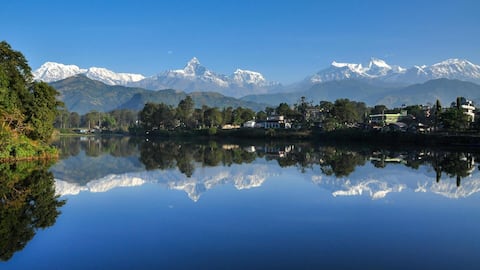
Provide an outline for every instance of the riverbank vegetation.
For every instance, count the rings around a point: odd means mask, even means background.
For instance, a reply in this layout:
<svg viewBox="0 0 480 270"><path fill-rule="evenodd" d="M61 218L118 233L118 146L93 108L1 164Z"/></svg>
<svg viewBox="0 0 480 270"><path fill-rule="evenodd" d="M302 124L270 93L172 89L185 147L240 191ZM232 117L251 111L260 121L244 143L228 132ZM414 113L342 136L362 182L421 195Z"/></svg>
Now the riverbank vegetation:
<svg viewBox="0 0 480 270"><path fill-rule="evenodd" d="M58 92L46 83L33 81L31 70L25 58L21 52L13 50L7 42L3 41L0 44L0 160L5 161L12 161L51 158L56 157L56 150L47 144L54 130L53 123L57 114L57 108L62 105L56 98Z"/></svg>

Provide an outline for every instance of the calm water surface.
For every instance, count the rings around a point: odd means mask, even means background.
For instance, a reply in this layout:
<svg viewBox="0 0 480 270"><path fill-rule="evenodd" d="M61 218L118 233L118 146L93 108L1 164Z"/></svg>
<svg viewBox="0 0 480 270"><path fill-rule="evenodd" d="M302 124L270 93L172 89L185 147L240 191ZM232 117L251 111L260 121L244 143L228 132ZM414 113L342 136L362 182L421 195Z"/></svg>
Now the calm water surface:
<svg viewBox="0 0 480 270"><path fill-rule="evenodd" d="M33 169L41 166L1 167L3 175L17 179L29 179L39 174L43 180L53 173L52 179L38 187L25 180L24 189L37 197L2 200L0 231L2 245L0 269L480 269L480 175L477 162L480 154L459 149L386 149L364 146L326 146L303 143L179 142L166 141L152 142L137 141L127 138L76 138L59 140L57 144L62 150L62 160L39 173ZM43 224L38 217L49 217ZM56 199L53 192L61 196ZM22 201L29 202L20 207Z"/></svg>

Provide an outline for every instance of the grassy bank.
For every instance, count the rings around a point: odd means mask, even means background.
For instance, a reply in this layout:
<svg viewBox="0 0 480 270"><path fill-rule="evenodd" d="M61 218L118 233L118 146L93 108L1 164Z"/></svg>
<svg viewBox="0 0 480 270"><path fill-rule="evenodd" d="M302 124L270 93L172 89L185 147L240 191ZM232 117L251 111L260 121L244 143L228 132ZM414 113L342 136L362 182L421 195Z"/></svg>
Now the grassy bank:
<svg viewBox="0 0 480 270"><path fill-rule="evenodd" d="M26 161L27 160L52 159L56 159L58 156L58 151L53 147L43 142L29 139L29 138L22 134L18 134L9 130L4 129L0 131L0 162Z"/></svg>

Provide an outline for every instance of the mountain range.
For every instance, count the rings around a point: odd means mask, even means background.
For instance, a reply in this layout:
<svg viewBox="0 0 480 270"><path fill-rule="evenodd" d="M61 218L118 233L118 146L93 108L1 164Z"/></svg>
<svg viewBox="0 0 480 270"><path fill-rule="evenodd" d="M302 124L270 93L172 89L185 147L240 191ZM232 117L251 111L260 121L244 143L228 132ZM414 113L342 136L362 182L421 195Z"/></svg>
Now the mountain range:
<svg viewBox="0 0 480 270"><path fill-rule="evenodd" d="M92 67L87 69L83 69L75 65L67 65L51 62L47 62L38 69L33 72L34 79L49 82L53 82L65 79L72 76L82 74L91 79L99 81L109 85L118 85L134 87L139 87L150 90L175 89L184 91L188 93L202 91L217 92L226 96L239 97L250 94L266 93L273 89L280 87L280 83L268 82L261 73L253 71L238 69L231 75L222 75L211 71L201 64L197 58L193 57L185 66L183 69L170 70L148 77L139 74L125 73L116 73L110 70L104 68Z"/></svg>
<svg viewBox="0 0 480 270"><path fill-rule="evenodd" d="M129 87L117 85L109 85L99 81L88 78L84 74L80 74L58 81L49 83L60 93L60 98L65 104L69 111L84 114L93 110L102 112L106 112L117 109L129 109L137 111L141 110L147 102L164 103L168 105L177 106L179 102L189 94L192 98L197 108L205 105L212 107L240 107L249 108L256 111L263 110L266 105L259 102L244 101L232 97L228 97L216 92L194 92L188 93L179 90L169 89L154 91L136 87Z"/></svg>
<svg viewBox="0 0 480 270"><path fill-rule="evenodd" d="M219 104L222 108L229 104L240 104L249 103L246 107L263 109L258 103L275 106L282 102L293 104L303 96L317 104L321 100L333 101L339 98L348 98L352 100L363 101L369 105L382 104L392 107L404 104L420 104L433 103L437 98L444 104L448 104L458 96L464 96L475 101L480 101L480 66L463 59L450 59L428 66L415 66L407 69L399 66L387 64L384 60L373 58L365 64L332 62L331 66L305 78L304 80L288 85L268 81L260 72L238 69L230 75L218 74L201 65L199 60L194 57L182 69L170 70L148 77L139 74L117 73L104 68L93 67L86 69L77 66L48 62L33 72L35 79L49 82L61 92L63 100L71 111L84 112L89 109L104 111L114 108L139 108L141 102L158 101L173 105L188 93L202 100L197 106L213 104ZM81 85L78 75L97 81L102 82L104 86L83 80L90 88ZM166 92L145 90L160 90L169 89L171 100L163 101ZM232 98L228 103L222 103L227 96ZM65 80L73 76L77 76L75 80ZM110 95L114 96L112 100L105 100ZM74 83L77 91L73 87L70 83ZM233 98L242 98L235 102ZM105 108L105 102L111 104ZM135 100L128 100L135 95ZM216 101L208 100L217 97ZM116 91L115 95L108 91ZM179 97L173 98L173 93ZM98 99L104 99L101 103Z"/></svg>
<svg viewBox="0 0 480 270"><path fill-rule="evenodd" d="M408 69L398 66L387 64L384 60L372 58L367 65L351 63L339 63L334 61L329 68L322 70L311 76L307 77L307 81L311 83L319 83L329 81L351 79L376 80L388 83L393 83L406 85L425 82L429 80L443 78L470 81L480 83L480 66L463 59L450 59L428 66L424 65L420 66L414 66Z"/></svg>

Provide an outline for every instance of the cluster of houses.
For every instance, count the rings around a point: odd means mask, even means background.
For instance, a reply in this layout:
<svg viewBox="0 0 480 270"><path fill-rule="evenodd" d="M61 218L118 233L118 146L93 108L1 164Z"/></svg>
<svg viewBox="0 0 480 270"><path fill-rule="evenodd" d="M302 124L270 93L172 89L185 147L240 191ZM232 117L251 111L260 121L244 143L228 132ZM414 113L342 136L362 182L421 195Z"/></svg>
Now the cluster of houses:
<svg viewBox="0 0 480 270"><path fill-rule="evenodd" d="M243 127L250 128L258 128L271 129L269 128L278 129L288 129L292 127L292 126L291 122L281 115L277 115L273 116L268 116L266 120L258 120L260 121L250 120L243 124Z"/></svg>
<svg viewBox="0 0 480 270"><path fill-rule="evenodd" d="M404 120L407 118L412 117L406 110L402 110L398 113L390 113L372 114L368 116L368 124L364 127L378 129L385 131L397 131L404 132L409 131L419 133L429 132L432 129L426 123L422 123L417 121L413 124L407 125ZM283 115L274 115L272 116L268 116L266 120L251 120L244 123L241 127L248 128L279 129L288 129L292 128L292 122L284 117ZM475 122L475 107L472 101L462 98L461 97L459 106L469 118L470 122ZM307 110L308 114L304 116L308 120L316 120L321 119L321 112L315 108L310 108ZM423 106L423 109L426 116L430 115L430 106Z"/></svg>

